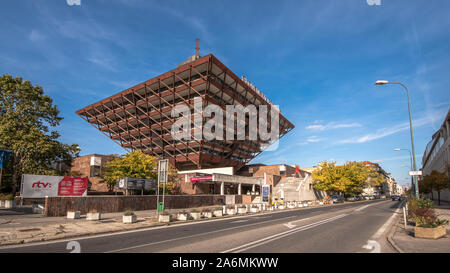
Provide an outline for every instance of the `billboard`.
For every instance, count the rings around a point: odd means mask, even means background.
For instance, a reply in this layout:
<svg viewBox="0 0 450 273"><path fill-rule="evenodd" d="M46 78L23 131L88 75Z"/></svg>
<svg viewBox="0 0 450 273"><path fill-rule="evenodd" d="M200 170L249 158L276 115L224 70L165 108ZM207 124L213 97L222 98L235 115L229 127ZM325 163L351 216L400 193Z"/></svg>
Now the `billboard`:
<svg viewBox="0 0 450 273"><path fill-rule="evenodd" d="M126 177L124 178L120 178L118 182L118 188L120 189L141 190L143 189L148 190L156 190L156 180L154 179L150 179L134 178Z"/></svg>
<svg viewBox="0 0 450 273"><path fill-rule="evenodd" d="M88 187L88 177L80 178L82 177L57 176L35 175L24 174L22 179L21 192L21 196L24 198L37 198L65 196L86 196Z"/></svg>

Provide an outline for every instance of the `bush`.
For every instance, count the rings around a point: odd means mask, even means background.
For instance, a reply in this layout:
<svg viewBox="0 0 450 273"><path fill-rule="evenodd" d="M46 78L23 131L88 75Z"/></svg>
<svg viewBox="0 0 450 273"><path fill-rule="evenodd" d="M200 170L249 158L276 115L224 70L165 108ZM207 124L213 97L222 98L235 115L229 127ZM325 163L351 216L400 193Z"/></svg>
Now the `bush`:
<svg viewBox="0 0 450 273"><path fill-rule="evenodd" d="M432 207L434 202L428 199L418 198L413 198L408 201L409 217L415 222L416 226L420 227L429 228L434 228L443 225L445 225L449 222L446 220L441 220L436 217L435 211Z"/></svg>
<svg viewBox="0 0 450 273"><path fill-rule="evenodd" d="M89 209L89 213L97 213L99 212L95 209L91 209L90 211Z"/></svg>
<svg viewBox="0 0 450 273"><path fill-rule="evenodd" d="M205 212L210 212L212 211L208 208L203 208L205 209L201 209L203 210L201 211L207 213Z"/></svg>
<svg viewBox="0 0 450 273"><path fill-rule="evenodd" d="M222 208L221 207L218 207L214 208L214 211L222 211Z"/></svg>
<svg viewBox="0 0 450 273"><path fill-rule="evenodd" d="M189 212L194 213L199 213L199 212L197 209L193 209Z"/></svg>
<svg viewBox="0 0 450 273"><path fill-rule="evenodd" d="M133 211L129 210L124 212L124 216L131 216L135 215Z"/></svg>

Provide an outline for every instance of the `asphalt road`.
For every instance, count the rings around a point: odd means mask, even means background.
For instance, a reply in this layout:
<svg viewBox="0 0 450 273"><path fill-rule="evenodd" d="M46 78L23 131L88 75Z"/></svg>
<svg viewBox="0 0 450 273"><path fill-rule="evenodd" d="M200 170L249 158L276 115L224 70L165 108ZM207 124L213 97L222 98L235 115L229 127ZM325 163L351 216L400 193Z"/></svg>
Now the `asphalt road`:
<svg viewBox="0 0 450 273"><path fill-rule="evenodd" d="M0 248L0 253L67 253L78 249L81 253L104 252L173 252L184 253L195 252L228 253L255 252L259 253L286 252L302 253L311 252L339 253L374 252L394 252L386 241L385 236L389 229L393 214L399 213L399 202L394 202L388 199L343 204L302 209L286 210L261 214L249 215L190 223L184 223L133 231L48 242L17 246Z"/></svg>

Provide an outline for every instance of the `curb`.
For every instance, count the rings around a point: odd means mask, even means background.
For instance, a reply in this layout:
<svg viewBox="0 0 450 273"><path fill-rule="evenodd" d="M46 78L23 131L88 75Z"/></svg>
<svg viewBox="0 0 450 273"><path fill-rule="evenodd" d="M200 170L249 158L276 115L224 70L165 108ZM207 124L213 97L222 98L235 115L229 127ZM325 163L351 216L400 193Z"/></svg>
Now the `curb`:
<svg viewBox="0 0 450 273"><path fill-rule="evenodd" d="M391 227L389 232L386 238L388 242L394 249L396 251L399 253L405 253L395 242L393 239L393 237L395 233L397 230L397 224L399 223L399 219L401 219L402 218L398 218L402 215L398 216L397 216L395 220L393 221L394 223Z"/></svg>

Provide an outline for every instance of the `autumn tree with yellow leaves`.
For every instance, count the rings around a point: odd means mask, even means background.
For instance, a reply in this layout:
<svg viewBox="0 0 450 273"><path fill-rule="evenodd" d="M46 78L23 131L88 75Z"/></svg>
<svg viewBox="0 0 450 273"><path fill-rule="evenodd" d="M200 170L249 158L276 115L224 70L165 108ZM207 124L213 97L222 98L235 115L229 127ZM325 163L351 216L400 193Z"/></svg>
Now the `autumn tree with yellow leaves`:
<svg viewBox="0 0 450 273"><path fill-rule="evenodd" d="M319 163L319 168L313 171L312 176L314 183L314 189L329 192L339 193L345 196L347 194L360 194L368 181L374 185L378 185L385 181L383 178L371 168L360 162L347 162L343 165L336 165L336 162L330 162L324 161Z"/></svg>

